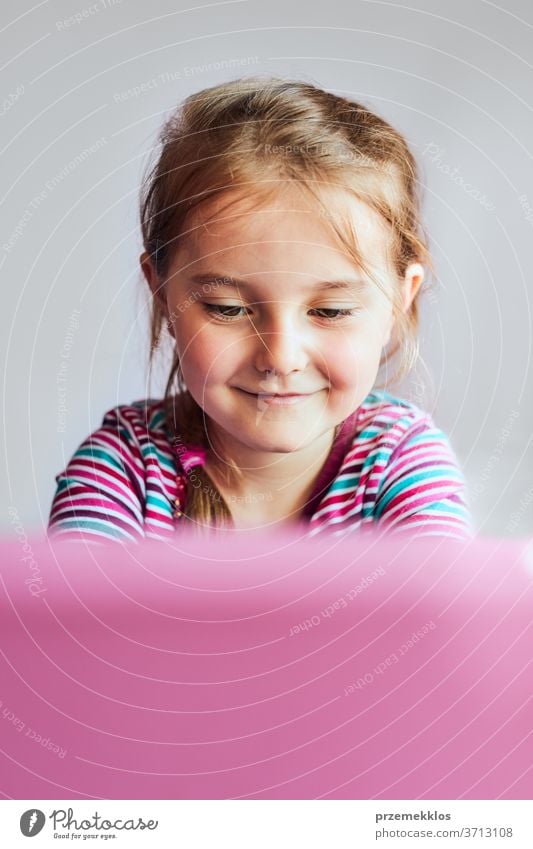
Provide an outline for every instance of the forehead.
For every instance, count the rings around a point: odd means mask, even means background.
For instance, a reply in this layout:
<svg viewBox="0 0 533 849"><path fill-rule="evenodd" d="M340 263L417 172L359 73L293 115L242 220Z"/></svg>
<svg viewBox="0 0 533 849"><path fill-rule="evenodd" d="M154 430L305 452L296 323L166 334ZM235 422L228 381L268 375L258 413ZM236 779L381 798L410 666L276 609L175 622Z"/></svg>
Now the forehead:
<svg viewBox="0 0 533 849"><path fill-rule="evenodd" d="M385 223L375 210L346 191L338 188L319 191L319 198L312 197L301 186L286 186L273 192L271 186L267 186L268 193L251 189L246 193L229 191L193 210L187 219L186 234L180 254L181 261L196 263L205 259L208 263L214 254L220 260L243 262L254 261L301 265L302 269L316 262L335 263L346 271L354 268L354 260L335 231L335 225L345 234L353 233L355 245L365 261L376 268L386 263L388 247L388 231Z"/></svg>

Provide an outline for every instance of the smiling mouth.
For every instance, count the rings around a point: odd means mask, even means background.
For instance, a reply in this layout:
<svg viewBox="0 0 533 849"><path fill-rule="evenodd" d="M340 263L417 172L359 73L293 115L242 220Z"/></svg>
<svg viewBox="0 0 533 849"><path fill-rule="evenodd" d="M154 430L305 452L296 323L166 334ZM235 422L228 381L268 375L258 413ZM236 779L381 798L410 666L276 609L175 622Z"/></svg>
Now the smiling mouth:
<svg viewBox="0 0 533 849"><path fill-rule="evenodd" d="M239 388L239 390L253 397L264 398L286 398L307 397L310 395L316 393L255 393Z"/></svg>
<svg viewBox="0 0 533 849"><path fill-rule="evenodd" d="M296 405L315 395L317 393L295 394L283 394L277 393L273 394L261 393L251 393L246 390L238 388L244 395L254 400L256 404L264 405L264 407L286 407Z"/></svg>

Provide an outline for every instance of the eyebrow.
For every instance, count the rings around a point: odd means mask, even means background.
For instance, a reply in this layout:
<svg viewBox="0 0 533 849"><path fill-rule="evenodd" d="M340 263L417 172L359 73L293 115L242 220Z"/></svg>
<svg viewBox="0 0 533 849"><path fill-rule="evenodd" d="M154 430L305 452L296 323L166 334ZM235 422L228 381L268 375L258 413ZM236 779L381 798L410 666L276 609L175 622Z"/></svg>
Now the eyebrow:
<svg viewBox="0 0 533 849"><path fill-rule="evenodd" d="M230 288L248 289L253 288L248 281L226 275L209 272L192 275L189 279L193 282L201 284L210 283L215 283L219 286ZM362 290L367 288L367 282L362 278L346 278L337 280L323 281L315 284L309 288L319 291L324 290L332 290L353 292Z"/></svg>

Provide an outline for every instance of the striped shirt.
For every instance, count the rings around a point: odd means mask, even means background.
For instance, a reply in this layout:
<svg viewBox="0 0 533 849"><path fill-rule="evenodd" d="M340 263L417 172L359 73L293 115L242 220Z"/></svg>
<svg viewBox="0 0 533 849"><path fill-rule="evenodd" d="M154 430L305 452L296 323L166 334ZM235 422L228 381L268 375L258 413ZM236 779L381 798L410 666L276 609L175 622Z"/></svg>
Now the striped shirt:
<svg viewBox="0 0 533 849"><path fill-rule="evenodd" d="M383 391L374 391L369 394L357 410L343 422L300 519L308 537L327 530L338 537L349 532L380 529L419 535L444 535L464 540L474 536L467 504L465 482L449 440L435 425L431 417L410 402L398 399ZM57 487L51 508L48 527L48 537L130 542L145 538L164 540L175 534L184 519L174 517L178 477L185 479L165 421L163 400L147 399L115 407L104 414L101 427L89 436L74 453L65 470L56 476Z"/></svg>

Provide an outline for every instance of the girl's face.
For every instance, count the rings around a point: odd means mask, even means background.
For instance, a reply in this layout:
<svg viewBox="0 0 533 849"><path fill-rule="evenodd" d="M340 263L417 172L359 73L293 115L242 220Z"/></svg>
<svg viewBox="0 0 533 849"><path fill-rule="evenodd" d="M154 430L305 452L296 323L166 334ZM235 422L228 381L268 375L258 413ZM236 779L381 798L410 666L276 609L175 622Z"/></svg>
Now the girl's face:
<svg viewBox="0 0 533 849"><path fill-rule="evenodd" d="M164 290L169 320L179 353L185 385L225 442L266 453L299 451L332 430L360 405L375 383L383 347L388 341L393 322L392 304L385 294L355 266L333 234L324 215L312 201L292 188L258 209L240 200L225 212L217 213L220 202L196 211L189 226L201 225L174 258ZM397 283L386 261L387 231L376 212L346 195L361 253L390 293Z"/></svg>

